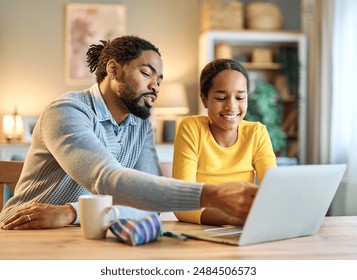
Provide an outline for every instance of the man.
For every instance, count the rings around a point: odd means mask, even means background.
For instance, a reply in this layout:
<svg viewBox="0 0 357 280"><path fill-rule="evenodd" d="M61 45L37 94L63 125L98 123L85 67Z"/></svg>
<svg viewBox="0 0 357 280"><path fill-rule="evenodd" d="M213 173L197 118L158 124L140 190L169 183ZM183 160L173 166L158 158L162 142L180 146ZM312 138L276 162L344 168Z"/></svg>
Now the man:
<svg viewBox="0 0 357 280"><path fill-rule="evenodd" d="M82 92L70 92L59 98L47 106L41 116L34 130L31 146L26 158L23 171L14 195L6 204L0 215L0 221L4 222L2 229L56 228L79 222L77 202L80 195L92 193L113 195L113 204L128 206L123 208L126 212L125 217L134 218L141 214L139 209L156 212L193 210L203 207L215 207L221 210L223 215L230 215L240 220L245 218L256 193L257 186L244 183L230 183L219 185L186 182L157 176L161 173L154 143L153 133L149 119L150 109L156 100L163 77L163 65L159 50L149 42L134 36L123 36L114 40L91 46L87 53L87 61L91 72L96 71L97 84Z"/></svg>

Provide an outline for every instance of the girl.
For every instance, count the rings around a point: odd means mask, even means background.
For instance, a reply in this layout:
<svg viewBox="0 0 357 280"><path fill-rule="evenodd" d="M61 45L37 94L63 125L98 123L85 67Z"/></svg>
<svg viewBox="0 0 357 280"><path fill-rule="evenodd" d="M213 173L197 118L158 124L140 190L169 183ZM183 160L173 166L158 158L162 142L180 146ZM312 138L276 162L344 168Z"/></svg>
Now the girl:
<svg viewBox="0 0 357 280"><path fill-rule="evenodd" d="M258 122L250 122L243 120L247 111L249 82L248 75L244 67L237 61L229 59L218 59L208 64L203 70L200 77L201 99L204 106L208 112L208 116L189 116L182 119L177 131L174 144L173 178L194 182L210 182L214 183L233 182L246 182L253 183L261 181L267 169L276 166L276 159L266 127ZM195 223L219 225L227 224L236 225L242 225L244 221L239 218L228 216L216 208L206 208L201 210L180 212L175 212L176 217L181 221Z"/></svg>

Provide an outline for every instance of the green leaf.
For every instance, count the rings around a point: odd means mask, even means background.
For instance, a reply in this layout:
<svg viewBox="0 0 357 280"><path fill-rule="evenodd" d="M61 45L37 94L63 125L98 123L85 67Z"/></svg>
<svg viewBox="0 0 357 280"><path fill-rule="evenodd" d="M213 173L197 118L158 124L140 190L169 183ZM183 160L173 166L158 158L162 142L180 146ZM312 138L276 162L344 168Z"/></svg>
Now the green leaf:
<svg viewBox="0 0 357 280"><path fill-rule="evenodd" d="M255 91L249 94L248 110L245 119L249 121L258 121L266 125L268 132L272 142L273 148L275 153L277 153L285 148L287 144L286 135L281 129L282 121L282 99L278 91L275 87L270 84L263 81L257 80L255 87Z"/></svg>

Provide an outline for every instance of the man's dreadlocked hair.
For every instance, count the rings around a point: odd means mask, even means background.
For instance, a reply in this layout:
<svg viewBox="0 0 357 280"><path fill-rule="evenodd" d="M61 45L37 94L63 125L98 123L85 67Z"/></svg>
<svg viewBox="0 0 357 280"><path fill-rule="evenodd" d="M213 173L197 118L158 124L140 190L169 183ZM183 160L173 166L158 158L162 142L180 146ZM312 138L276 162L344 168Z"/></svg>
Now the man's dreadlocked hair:
<svg viewBox="0 0 357 280"><path fill-rule="evenodd" d="M136 36L122 36L117 38L112 41L108 40L109 41L100 40L101 44L96 45L94 44L91 45L87 52L87 64L91 73L95 71L97 83L99 83L107 76L106 67L107 62L111 59L113 59L117 62L122 65L126 64L139 57L143 51L150 50L155 51L160 57L161 55L158 49L154 45L147 41Z"/></svg>

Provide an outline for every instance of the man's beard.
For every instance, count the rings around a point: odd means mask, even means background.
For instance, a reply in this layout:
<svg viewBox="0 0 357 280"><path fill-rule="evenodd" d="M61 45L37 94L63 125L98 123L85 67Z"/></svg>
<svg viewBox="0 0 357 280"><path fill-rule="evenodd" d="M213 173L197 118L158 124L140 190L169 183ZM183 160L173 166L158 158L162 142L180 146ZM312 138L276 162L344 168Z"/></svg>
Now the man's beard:
<svg viewBox="0 0 357 280"><path fill-rule="evenodd" d="M129 112L138 117L142 119L146 119L151 116L150 115L150 110L151 108L144 106L139 105L140 99L141 99L146 95L155 95L156 97L156 94L152 92L147 92L142 94L138 97L133 99L132 96L136 96L136 92L133 90L127 85L126 85L122 92L122 94L120 98L127 108L128 108Z"/></svg>

